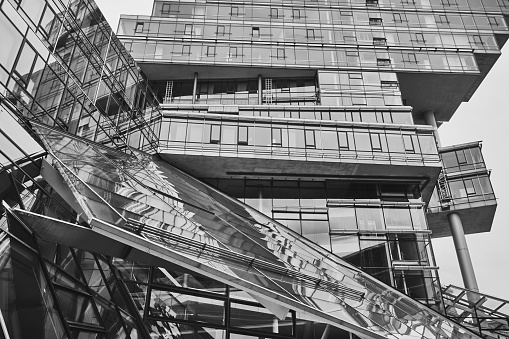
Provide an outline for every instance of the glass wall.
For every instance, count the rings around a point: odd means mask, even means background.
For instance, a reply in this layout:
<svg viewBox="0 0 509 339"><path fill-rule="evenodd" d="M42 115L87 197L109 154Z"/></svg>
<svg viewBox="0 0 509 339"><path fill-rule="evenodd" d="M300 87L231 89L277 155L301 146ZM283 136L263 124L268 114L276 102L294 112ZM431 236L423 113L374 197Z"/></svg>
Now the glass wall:
<svg viewBox="0 0 509 339"><path fill-rule="evenodd" d="M133 60L116 37L93 1L83 0L71 1L68 8L56 2L39 0L30 2L2 2L0 12L0 29L3 34L4 43L11 47L0 53L0 95L11 103L18 115L83 136L91 140L101 141L122 149L128 145L153 151L161 116L157 108L158 102L148 87L143 75L137 68Z"/></svg>
<svg viewBox="0 0 509 339"><path fill-rule="evenodd" d="M355 159L366 157L365 159L396 160L426 162L439 162L434 135L429 130L419 130L415 128L406 130L399 129L379 128L344 127L335 124L327 125L322 122L322 126L285 123L257 120L250 122L234 119L211 120L204 118L198 119L172 117L164 120L161 128L160 143L161 147L174 150L180 150L206 152L244 153L277 156L317 157Z"/></svg>

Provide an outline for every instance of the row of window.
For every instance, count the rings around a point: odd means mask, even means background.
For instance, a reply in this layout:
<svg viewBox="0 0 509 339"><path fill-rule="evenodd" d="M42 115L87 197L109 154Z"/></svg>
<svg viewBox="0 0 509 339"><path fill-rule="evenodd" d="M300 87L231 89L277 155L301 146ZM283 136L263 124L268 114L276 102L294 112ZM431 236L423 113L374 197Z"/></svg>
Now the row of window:
<svg viewBox="0 0 509 339"><path fill-rule="evenodd" d="M329 127L295 126L279 124L260 124L240 122L221 122L173 118L162 122L160 140L170 142L184 142L190 144L196 143L200 144L207 143L213 144L236 145L266 146L296 148L312 148L328 150L348 150L360 152L380 152L430 154L437 154L436 144L433 135L428 133L403 132L386 130L366 130L338 127Z"/></svg>
<svg viewBox="0 0 509 339"><path fill-rule="evenodd" d="M153 16L170 17L176 17L180 19L189 18L196 22L203 20L227 19L232 20L269 20L274 21L318 23L333 22L339 23L346 19L341 20L341 16L348 16L352 11L336 8L331 9L331 5L328 1L326 6L321 8L305 7L307 8L297 7L253 6L244 6L236 4L232 5L220 6L213 4L206 5L174 3L155 3ZM429 1L426 9L450 10L458 7L460 2L466 2L466 0L430 0L434 3L431 7ZM394 3L392 1L374 0L363 0L360 4L370 7L385 7L384 2L386 5ZM501 16L494 16L495 20L494 24L501 25L505 25ZM415 0L401 0L403 6L408 5L414 5ZM354 11L352 12L363 13L368 17L368 13L378 13L372 10ZM491 10L500 11L500 7L494 3ZM360 21L357 17L355 21L358 24ZM419 21L409 20L408 21L415 23ZM468 2L474 2L477 0L468 0Z"/></svg>
<svg viewBox="0 0 509 339"><path fill-rule="evenodd" d="M278 42L293 42L343 44L386 46L418 46L454 48L477 48L495 50L499 48L495 38L492 34L472 34L442 32L436 33L408 32L410 31L396 32L375 30L371 31L349 30L335 30L314 28L268 27L253 27L251 31L247 28L226 25L210 26L194 25L190 24L185 26L191 33L182 33L177 30L179 24L173 24L175 31L167 32L152 33L142 32L143 35L163 37L185 37L215 39L242 40L258 37L265 41ZM130 35L139 35L138 32L124 33ZM158 26L157 22L150 25ZM172 24L165 24L165 26L171 26Z"/></svg>
<svg viewBox="0 0 509 339"><path fill-rule="evenodd" d="M497 49L498 45L493 35L488 33L482 34L478 32L461 33L441 32L411 32L406 25L404 31L395 31L390 29L356 30L339 27L335 29L330 28L278 26L240 26L228 24L214 25L209 25L157 22L142 22L125 19L122 22L122 34L129 35L139 35L157 37L180 38L220 39L245 41L246 40L281 42L291 42L365 45L416 46L455 48L474 48ZM381 24L382 19L373 18L372 23Z"/></svg>
<svg viewBox="0 0 509 339"><path fill-rule="evenodd" d="M376 51L370 50L298 47L290 46L279 47L275 46L219 43L204 44L196 42L187 43L151 41L145 42L125 41L126 48L128 48L135 59L140 60L161 60L177 62L181 61L188 62L203 62L221 64L240 63L248 65L276 65L287 66L296 65L301 66L340 67L369 67L389 69L435 70L450 71L477 71L477 65L474 57L471 53L415 52L392 51L388 52L380 50Z"/></svg>
<svg viewBox="0 0 509 339"><path fill-rule="evenodd" d="M325 110L321 109L316 111L312 110L285 109L277 110L242 109L238 111L238 116L253 117L262 117L285 118L298 119L321 120L347 121L354 122L406 124L414 124L411 113L403 111L378 111L374 110L366 111L347 111ZM181 113L207 113L207 111L202 111L179 109L172 108L171 111Z"/></svg>
<svg viewBox="0 0 509 339"><path fill-rule="evenodd" d="M453 151L441 152L440 155L444 165L444 171L447 173L451 173L475 169L486 168L483 158L481 153L480 146L474 146L476 147L467 148Z"/></svg>

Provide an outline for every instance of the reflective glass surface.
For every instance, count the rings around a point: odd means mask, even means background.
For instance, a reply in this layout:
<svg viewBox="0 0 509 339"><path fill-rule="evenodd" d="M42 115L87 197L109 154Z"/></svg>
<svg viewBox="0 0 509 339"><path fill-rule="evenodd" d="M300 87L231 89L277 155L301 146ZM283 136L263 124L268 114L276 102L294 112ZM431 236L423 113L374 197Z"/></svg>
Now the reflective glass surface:
<svg viewBox="0 0 509 339"><path fill-rule="evenodd" d="M144 238L125 232L124 237L134 237L157 250L168 259L185 262L187 267L256 294L283 306L288 306L298 311L309 312L323 321L347 328L355 332L383 336L392 335L402 338L415 338L440 336L454 338L475 338L473 334L437 313L369 276L283 226L256 211L167 165L141 153L131 156L37 125L39 135L51 152L53 165L59 170L81 205L90 223L97 219L108 224L137 232ZM135 194L137 201L129 201Z"/></svg>

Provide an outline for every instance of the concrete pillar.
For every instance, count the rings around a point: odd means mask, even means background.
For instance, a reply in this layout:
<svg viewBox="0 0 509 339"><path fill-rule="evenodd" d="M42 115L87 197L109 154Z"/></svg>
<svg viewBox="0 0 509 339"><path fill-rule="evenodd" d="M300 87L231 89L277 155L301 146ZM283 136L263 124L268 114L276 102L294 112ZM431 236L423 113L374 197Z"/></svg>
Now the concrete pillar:
<svg viewBox="0 0 509 339"><path fill-rule="evenodd" d="M457 212L453 212L448 214L448 219L451 232L456 251L461 272L465 288L474 291L478 292L479 291L475 275L466 240L462 224L461 218ZM475 302L473 299L469 301Z"/></svg>
<svg viewBox="0 0 509 339"><path fill-rule="evenodd" d="M195 72L194 75L193 91L192 98L192 104L195 104L196 102L197 92L198 74L199 73Z"/></svg>
<svg viewBox="0 0 509 339"><path fill-rule="evenodd" d="M262 105L263 103L263 89L262 76L260 73L258 76L258 105Z"/></svg>
<svg viewBox="0 0 509 339"><path fill-rule="evenodd" d="M432 126L434 129L434 135L437 142L438 147L441 147L441 143L438 132L438 129L434 114L434 111L430 110L423 112L423 116L425 123L426 124Z"/></svg>

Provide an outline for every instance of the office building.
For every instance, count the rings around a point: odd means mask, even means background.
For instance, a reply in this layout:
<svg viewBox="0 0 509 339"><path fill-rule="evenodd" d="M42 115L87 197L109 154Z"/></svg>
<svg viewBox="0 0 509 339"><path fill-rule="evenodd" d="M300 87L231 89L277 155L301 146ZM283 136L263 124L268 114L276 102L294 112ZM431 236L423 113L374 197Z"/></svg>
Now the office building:
<svg viewBox="0 0 509 339"><path fill-rule="evenodd" d="M483 305L464 240L464 233L489 232L497 204L478 142L442 148L436 126L450 119L462 101L468 100L497 59L508 34L505 18L509 5L507 1L376 1L346 2L324 1L251 3L214 1L155 1L152 16L122 16L116 36L93 0L74 0L65 5L57 0L0 1L0 29L5 48L0 49L0 197L2 201L0 225L0 338L393 338L475 338L508 334L498 305L496 320ZM442 288L432 250L432 237L454 236L466 289Z"/></svg>

